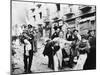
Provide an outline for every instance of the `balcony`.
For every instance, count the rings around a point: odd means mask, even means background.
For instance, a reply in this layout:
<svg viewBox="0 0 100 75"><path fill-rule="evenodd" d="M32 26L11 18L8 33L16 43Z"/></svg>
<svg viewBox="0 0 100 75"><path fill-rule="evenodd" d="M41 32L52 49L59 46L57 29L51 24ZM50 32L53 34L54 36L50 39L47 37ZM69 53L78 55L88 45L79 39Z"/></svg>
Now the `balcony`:
<svg viewBox="0 0 100 75"><path fill-rule="evenodd" d="M66 19L68 19L73 17L74 15L75 14L71 12L67 14L64 15L68 18Z"/></svg>
<svg viewBox="0 0 100 75"><path fill-rule="evenodd" d="M53 18L53 22L58 22L62 20L63 19L59 19L58 17L54 17L56 18Z"/></svg>
<svg viewBox="0 0 100 75"><path fill-rule="evenodd" d="M78 8L83 12L81 13L86 13L90 11L92 7L90 6L82 6Z"/></svg>

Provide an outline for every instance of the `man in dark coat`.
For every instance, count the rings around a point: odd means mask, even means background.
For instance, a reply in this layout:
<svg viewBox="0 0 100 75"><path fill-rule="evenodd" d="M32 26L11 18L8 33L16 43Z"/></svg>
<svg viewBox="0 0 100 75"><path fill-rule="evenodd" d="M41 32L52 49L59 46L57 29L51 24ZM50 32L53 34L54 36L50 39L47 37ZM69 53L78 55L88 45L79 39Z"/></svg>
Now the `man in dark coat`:
<svg viewBox="0 0 100 75"><path fill-rule="evenodd" d="M56 46L55 43L57 42L53 41L48 41L46 45L45 46L43 54L44 56L47 55L48 57L48 67L54 69L54 61L53 57L56 53L57 50L59 50L60 46Z"/></svg>
<svg viewBox="0 0 100 75"><path fill-rule="evenodd" d="M33 32L31 31L32 27L32 25L28 25L28 30L24 31L22 34L22 41L24 45L24 72L27 73L31 73L31 68L33 56L34 49L32 48L34 48L33 44L34 38ZM31 46L30 51L29 49L27 53L26 46L27 45L25 41L26 40L27 40ZM28 56L27 54L28 52ZM29 58L29 62L28 60Z"/></svg>

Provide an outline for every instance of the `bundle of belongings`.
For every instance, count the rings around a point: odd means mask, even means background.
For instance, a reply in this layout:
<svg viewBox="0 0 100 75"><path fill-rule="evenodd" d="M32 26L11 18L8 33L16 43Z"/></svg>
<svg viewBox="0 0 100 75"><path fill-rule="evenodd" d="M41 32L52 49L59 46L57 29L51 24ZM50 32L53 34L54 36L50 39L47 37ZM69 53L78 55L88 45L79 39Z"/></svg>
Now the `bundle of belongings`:
<svg viewBox="0 0 100 75"><path fill-rule="evenodd" d="M70 68L71 62L70 64L71 58L71 43L67 42L69 43L65 43L65 47L62 49L62 53L63 57L62 64L63 67L69 66Z"/></svg>
<svg viewBox="0 0 100 75"><path fill-rule="evenodd" d="M29 55L29 50L31 50L31 46L30 42L26 39L24 40L25 44L26 48L25 46L26 54L28 57Z"/></svg>
<svg viewBox="0 0 100 75"><path fill-rule="evenodd" d="M67 41L63 39L56 38L52 40L49 40L45 46L43 54L44 56L47 55L48 57L48 67L54 69L54 71L57 71L63 67L63 62L68 61L69 61L70 57L70 48L71 42Z"/></svg>

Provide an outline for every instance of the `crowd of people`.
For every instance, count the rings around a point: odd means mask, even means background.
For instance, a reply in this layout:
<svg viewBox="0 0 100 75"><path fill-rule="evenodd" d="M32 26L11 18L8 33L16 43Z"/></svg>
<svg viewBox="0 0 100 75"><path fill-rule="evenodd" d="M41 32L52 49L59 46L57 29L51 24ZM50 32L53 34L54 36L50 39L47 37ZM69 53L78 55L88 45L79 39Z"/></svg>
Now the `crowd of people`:
<svg viewBox="0 0 100 75"><path fill-rule="evenodd" d="M65 37L64 36L64 32L61 28L57 27L53 29L55 29L55 31L48 40L46 40L45 46L43 51L43 55L46 56L48 56L48 67L54 70L55 71L59 71L59 70L64 68L67 67L73 68L73 70L80 70L95 69L96 67L96 39L95 30L89 30L87 34L89 35L80 35L78 30L76 29L72 30L68 29L67 30ZM21 26L23 27L23 31L17 38L16 36L12 37L12 41L18 38L19 38L20 42L24 45L24 55L23 53L24 71L26 73L30 73L32 72L31 69L34 52L35 54L37 51L37 37L38 39L37 34L38 32L37 31L33 26L29 24L30 25L25 25Z"/></svg>
<svg viewBox="0 0 100 75"><path fill-rule="evenodd" d="M63 69L65 67L69 67L74 69L72 70L80 70L95 69L96 67L96 41L95 30L89 30L86 36L86 34L81 35L77 29L72 30L68 29L67 30L66 36L64 39L64 32L61 28L57 27L59 28L56 27L55 29L54 27L55 31L49 40L47 40L47 42L45 46L43 54L48 56L48 67L54 69L54 71L59 71L59 69Z"/></svg>

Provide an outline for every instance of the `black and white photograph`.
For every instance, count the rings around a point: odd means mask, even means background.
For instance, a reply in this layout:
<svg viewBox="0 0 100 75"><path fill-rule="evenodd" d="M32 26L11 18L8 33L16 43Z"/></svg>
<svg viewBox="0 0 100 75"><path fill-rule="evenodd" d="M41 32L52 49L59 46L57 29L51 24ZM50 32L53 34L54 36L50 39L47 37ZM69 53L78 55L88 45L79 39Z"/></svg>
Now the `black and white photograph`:
<svg viewBox="0 0 100 75"><path fill-rule="evenodd" d="M11 3L11 74L15 75L16 74L29 74L40 73L59 72L76 71L91 70L95 70L96 68L96 6L94 5L73 4L65 3L45 2L34 1L12 0Z"/></svg>

